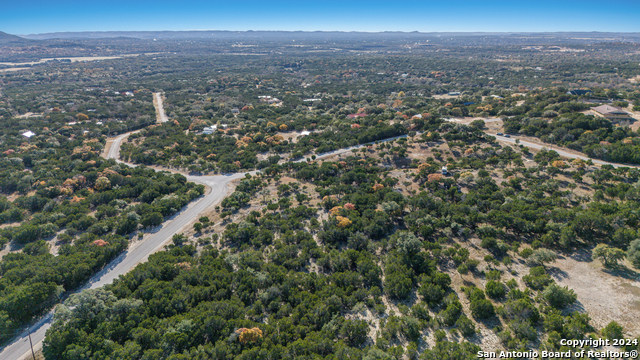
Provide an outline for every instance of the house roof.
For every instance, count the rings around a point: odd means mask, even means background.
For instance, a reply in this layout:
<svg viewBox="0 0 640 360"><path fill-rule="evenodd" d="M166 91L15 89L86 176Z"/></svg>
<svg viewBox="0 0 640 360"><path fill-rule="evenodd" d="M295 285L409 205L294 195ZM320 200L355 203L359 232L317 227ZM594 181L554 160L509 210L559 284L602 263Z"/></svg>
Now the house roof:
<svg viewBox="0 0 640 360"><path fill-rule="evenodd" d="M28 131L22 134L22 135L28 138L33 137L31 136L37 135L31 131Z"/></svg>
<svg viewBox="0 0 640 360"><path fill-rule="evenodd" d="M608 105L602 105L600 106L591 108L591 110L595 111L601 114L605 115L609 114L614 115L629 115L627 112L617 107Z"/></svg>

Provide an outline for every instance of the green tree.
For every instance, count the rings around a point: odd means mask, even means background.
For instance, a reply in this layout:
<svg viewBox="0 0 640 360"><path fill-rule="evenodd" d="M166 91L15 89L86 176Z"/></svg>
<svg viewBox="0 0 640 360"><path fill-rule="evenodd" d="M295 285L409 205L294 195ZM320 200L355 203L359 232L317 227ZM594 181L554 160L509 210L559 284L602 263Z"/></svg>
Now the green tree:
<svg viewBox="0 0 640 360"><path fill-rule="evenodd" d="M162 223L164 219L161 213L157 212L153 212L144 216L143 216L140 222L144 227L151 227L156 226L162 224Z"/></svg>
<svg viewBox="0 0 640 360"><path fill-rule="evenodd" d="M185 244L186 243L188 239L185 235L181 234L174 234L172 238L172 240L173 244L177 246L181 246Z"/></svg>
<svg viewBox="0 0 640 360"><path fill-rule="evenodd" d="M618 339L622 339L623 337L623 327L614 321L611 321L604 329L603 327L602 333L604 337L610 340Z"/></svg>
<svg viewBox="0 0 640 360"><path fill-rule="evenodd" d="M554 283L552 283L543 290L542 295L549 305L559 309L563 309L573 303L578 298L574 291L570 289L566 286L562 287Z"/></svg>
<svg viewBox="0 0 640 360"><path fill-rule="evenodd" d="M463 336L468 337L473 335L476 333L476 329L474 323L470 319L463 315L456 321L456 325L457 327L460 331Z"/></svg>
<svg viewBox="0 0 640 360"><path fill-rule="evenodd" d="M631 242L627 250L627 256L629 260L636 268L640 268L640 239L636 239Z"/></svg>
<svg viewBox="0 0 640 360"><path fill-rule="evenodd" d="M498 281L490 280L492 281L488 281L485 287L485 291L488 297L492 298L493 299L499 299L504 297L506 293L506 286L502 283Z"/></svg>
<svg viewBox="0 0 640 360"><path fill-rule="evenodd" d="M444 341L442 342L437 342L433 348L424 351L424 352L420 358L422 360L470 360L477 359L477 353L482 350L479 346L468 342L463 342L461 343Z"/></svg>
<svg viewBox="0 0 640 360"><path fill-rule="evenodd" d="M494 315L495 311L493 304L489 300L485 299L476 299L471 302L470 307L473 316L478 319L486 319Z"/></svg>
<svg viewBox="0 0 640 360"><path fill-rule="evenodd" d="M397 260L394 260L387 264L385 271L385 276L384 287L386 292L393 298L402 300L407 298L413 288L412 271L406 266Z"/></svg>
<svg viewBox="0 0 640 360"><path fill-rule="evenodd" d="M533 266L544 266L545 263L554 262L558 256L552 251L544 248L540 248L533 251L533 252L527 259L527 263Z"/></svg>
<svg viewBox="0 0 640 360"><path fill-rule="evenodd" d="M620 249L616 248L610 247L604 244L598 244L592 251L592 256L602 261L604 266L608 268L614 268L618 267L619 263L624 257L624 251Z"/></svg>
<svg viewBox="0 0 640 360"><path fill-rule="evenodd" d="M100 191L102 191L110 189L111 185L111 184L110 180L106 177L103 176L98 178L95 183L95 188Z"/></svg>
<svg viewBox="0 0 640 360"><path fill-rule="evenodd" d="M345 342L351 346L359 346L366 341L369 328L365 320L345 320L339 331L340 337L345 340Z"/></svg>
<svg viewBox="0 0 640 360"><path fill-rule="evenodd" d="M394 235L394 239L393 240L396 248L404 255L411 257L418 253L421 249L422 243L412 232L406 231L400 231Z"/></svg>

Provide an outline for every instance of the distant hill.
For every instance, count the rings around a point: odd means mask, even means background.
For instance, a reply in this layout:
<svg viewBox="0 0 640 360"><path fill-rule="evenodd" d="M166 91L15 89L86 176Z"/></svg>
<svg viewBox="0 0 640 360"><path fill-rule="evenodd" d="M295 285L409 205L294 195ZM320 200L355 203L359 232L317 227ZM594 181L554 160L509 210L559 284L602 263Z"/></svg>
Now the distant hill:
<svg viewBox="0 0 640 360"><path fill-rule="evenodd" d="M8 46L15 45L20 46L28 44L33 43L33 40L28 39L24 38L14 35L8 34L4 32L0 31L0 45L4 46Z"/></svg>
<svg viewBox="0 0 640 360"><path fill-rule="evenodd" d="M128 38L166 40L199 39L223 39L227 40L256 39L307 39L330 38L342 38L342 39L367 37L376 38L413 37L436 36L451 36L451 33L387 32L352 32L330 31L251 31L199 30L193 31L111 31L89 32L62 32L24 35L25 38L41 40L56 39L94 39L117 38ZM486 35L494 35L488 33L482 33ZM464 33L459 34L470 35ZM495 35L501 35L497 33Z"/></svg>
<svg viewBox="0 0 640 360"><path fill-rule="evenodd" d="M640 33L573 32L544 32L536 33L514 32L399 32L392 31L378 32L307 31L237 31L204 30L196 31L112 31L90 32L63 32L23 35L25 39L42 40L56 39L67 40L91 40L98 39L131 38L146 40L217 40L236 41L259 40L265 41L292 40L325 41L330 39L352 41L372 39L383 40L412 40L419 41L423 39L463 38L526 39L521 41L541 40L545 42L574 43L591 43L607 41L630 42L636 43L640 42Z"/></svg>

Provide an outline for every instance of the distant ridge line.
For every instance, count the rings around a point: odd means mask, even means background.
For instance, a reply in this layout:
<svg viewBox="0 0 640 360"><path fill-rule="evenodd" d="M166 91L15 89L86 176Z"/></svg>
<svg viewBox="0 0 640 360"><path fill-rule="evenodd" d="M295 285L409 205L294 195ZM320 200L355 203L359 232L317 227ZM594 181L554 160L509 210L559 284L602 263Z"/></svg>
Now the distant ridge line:
<svg viewBox="0 0 640 360"><path fill-rule="evenodd" d="M57 32L14 36L18 38L37 40L62 39L90 39L123 38L167 40L192 39L209 39L213 36L223 39L244 38L255 38L268 37L273 38L296 37L300 36L312 39L320 37L343 37L348 38L353 36L366 37L381 37L432 38L448 37L503 36L520 36L543 37L549 36L562 37L573 37L578 36L604 40L611 37L620 38L640 38L640 32L420 32L416 31L410 32L395 31L373 32L345 31L282 31L260 30L235 31L229 30L195 30L173 31L96 31L74 32ZM0 32L0 39L2 34L9 35Z"/></svg>

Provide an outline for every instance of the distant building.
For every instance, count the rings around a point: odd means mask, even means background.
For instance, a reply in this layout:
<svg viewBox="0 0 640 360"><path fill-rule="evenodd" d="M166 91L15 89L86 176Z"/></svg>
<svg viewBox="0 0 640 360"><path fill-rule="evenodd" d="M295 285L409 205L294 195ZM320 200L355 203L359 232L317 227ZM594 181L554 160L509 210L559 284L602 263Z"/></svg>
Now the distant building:
<svg viewBox="0 0 640 360"><path fill-rule="evenodd" d="M567 92L567 95L571 95L580 96L585 95L589 93L592 93L592 91L587 89L574 89L576 90L571 90Z"/></svg>
<svg viewBox="0 0 640 360"><path fill-rule="evenodd" d="M282 104L282 100L279 99L274 97L265 95L260 95L262 96L258 96L261 102L265 102L273 106L281 106Z"/></svg>
<svg viewBox="0 0 640 360"><path fill-rule="evenodd" d="M462 93L455 91L453 92L449 92L448 95L451 96L458 96Z"/></svg>
<svg viewBox="0 0 640 360"><path fill-rule="evenodd" d="M205 135L209 134L213 134L217 129L217 125L214 125L210 127L205 127L202 132L202 134L206 134Z"/></svg>
<svg viewBox="0 0 640 360"><path fill-rule="evenodd" d="M604 117L608 119L613 123L619 124L620 123L629 123L634 121L635 119L632 118L629 113L617 107L608 105L601 105L601 106L590 108L598 115Z"/></svg>
<svg viewBox="0 0 640 360"><path fill-rule="evenodd" d="M239 109L237 108L233 108L232 107L231 112L235 114L239 113Z"/></svg>
<svg viewBox="0 0 640 360"><path fill-rule="evenodd" d="M36 134L31 131L28 131L22 134L24 137L29 138L36 135Z"/></svg>

